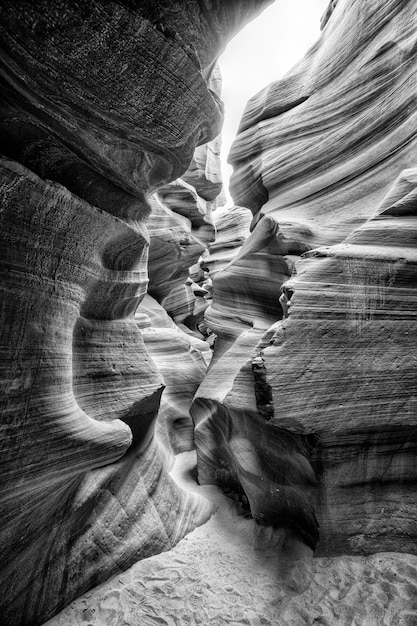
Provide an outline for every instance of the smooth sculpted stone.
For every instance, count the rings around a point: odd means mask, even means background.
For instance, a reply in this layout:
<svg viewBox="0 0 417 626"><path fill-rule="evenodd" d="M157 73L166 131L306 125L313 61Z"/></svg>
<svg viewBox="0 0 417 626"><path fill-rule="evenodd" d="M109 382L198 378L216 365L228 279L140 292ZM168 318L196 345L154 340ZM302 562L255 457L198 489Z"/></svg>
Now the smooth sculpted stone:
<svg viewBox="0 0 417 626"><path fill-rule="evenodd" d="M210 348L206 342L190 334L187 334L176 325L166 312L164 308L150 296L146 295L138 309L135 318L138 325L141 330L144 342L158 369L163 378L165 388L162 396L156 424L156 435L166 448L176 454L194 449L194 429L189 410L194 396L204 377L212 355Z"/></svg>
<svg viewBox="0 0 417 626"><path fill-rule="evenodd" d="M221 270L225 268L233 259L250 234L249 227L252 219L252 215L250 211L244 207L235 206L231 207L224 206L217 209L213 214L216 233L215 240L209 243L207 252L204 256L204 266L210 274L211 279Z"/></svg>
<svg viewBox="0 0 417 626"><path fill-rule="evenodd" d="M66 0L47 1L39 12L29 0L5 0L0 9L0 41L2 73L2 94L4 126L16 125L16 135L22 122L39 121L42 129L46 128L60 141L105 178L133 194L139 195L181 176L188 167L196 146L215 138L221 132L222 106L218 96L207 84L217 56L233 35L272 0L238 0L219 4L209 10L206 1L174 3L164 0L154 3L123 0L86 5Z"/></svg>
<svg viewBox="0 0 417 626"><path fill-rule="evenodd" d="M233 345L211 369L198 392L191 410L196 426L200 482L217 484L247 497L252 515L261 523L295 530L307 545L316 549L316 554L367 554L386 551L415 553L417 508L414 496L417 482L416 465L417 367L414 340L417 330L417 168L403 171L372 218L355 230L343 243L307 252L297 264L297 273L285 286L291 295L287 319L273 325L262 338L252 330L239 336Z"/></svg>
<svg viewBox="0 0 417 626"><path fill-rule="evenodd" d="M148 291L165 309L177 323L182 323L193 316L196 299L193 291L187 283L189 276L189 268L196 263L206 248L204 242L197 237L191 220L186 217L175 212L155 197L149 199L153 211L147 221L147 225L150 238L149 261L149 284ZM190 189L180 186L181 190L194 199ZM210 225L210 233L214 234L214 229Z"/></svg>
<svg viewBox="0 0 417 626"><path fill-rule="evenodd" d="M235 167L232 189L234 201L253 210L252 233L231 264L215 276L212 311L230 336L225 351L219 350L192 406L201 480L222 485L246 495L253 516L263 523L294 528L306 543L322 554L368 554L381 551L416 552L416 397L417 365L415 357L416 315L416 150L417 146L415 25L417 21L417 7L414 2L338 0L329 6L320 40L284 79L269 86L249 101L230 158ZM289 281L274 271L277 283L283 281L279 296L283 319L273 324L261 338L254 327L242 333L242 316L230 314L237 297L228 299L226 273L238 268L262 239L265 265L272 257L266 244L274 231L280 260L290 260L296 265ZM246 301L250 302L258 286L247 283Z"/></svg>
<svg viewBox="0 0 417 626"><path fill-rule="evenodd" d="M244 508L246 503L251 514L260 524L281 527L297 534L312 550L316 547L318 539L318 524L311 497L316 484L316 477L310 461L311 452L316 442L316 434L307 432L301 425L285 420L279 422L273 418L272 395L261 374L263 358L262 348L267 342L261 342L263 333L260 329L252 329L241 333L232 346L213 364L198 391L191 407L191 414L195 423L195 440L197 445L198 467L198 479L201 484L216 484L242 501Z"/></svg>
<svg viewBox="0 0 417 626"><path fill-rule="evenodd" d="M182 177L185 182L193 186L201 198L211 203L213 209L217 206L223 206L226 202L226 197L223 188L223 182L221 172L221 161L220 154L222 139L220 133L217 137L205 144L198 146L195 150L190 164L187 170ZM221 97L222 81L220 68L217 64L213 69L208 80L209 89L213 91L219 98Z"/></svg>
<svg viewBox="0 0 417 626"><path fill-rule="evenodd" d="M117 1L89 3L45 0L40 6L27 0L5 0L0 7L0 137L3 156L0 169L1 295L0 373L1 443L0 543L2 554L0 581L0 622L7 626L39 625L74 598L142 558L171 548L181 537L208 519L212 508L203 498L187 495L166 475L166 453L153 436L164 383L135 319L135 312L146 291L149 240L145 220L151 209L146 200L154 190L185 174L197 146L217 138L222 124L222 103L209 82L216 58L230 37L269 3L244 0L229 3Z"/></svg>
<svg viewBox="0 0 417 626"><path fill-rule="evenodd" d="M291 276L293 265L291 258L287 256L287 243L281 233L278 225L273 218L265 217L258 224L231 260L224 268L213 275L213 296L211 304L205 314L206 325L217 335L215 351L215 359L219 358L233 343L242 332L254 328L266 330L271 324L282 317L282 308L279 300L283 283Z"/></svg>
<svg viewBox="0 0 417 626"><path fill-rule="evenodd" d="M56 183L46 183L18 164L3 161L1 170L2 296L1 370L2 388L2 473L0 541L2 548L1 599L2 624L35 624L43 621L77 595L141 558L170 547L189 530L209 517L208 504L188 497L169 479L152 436L163 386L162 379L149 355L135 321L128 315L146 288L146 263L129 272L106 267L103 262L104 252L122 237L134 238L138 262L148 241L126 223L82 201Z"/></svg>
<svg viewBox="0 0 417 626"><path fill-rule="evenodd" d="M207 88L206 82L200 71L200 63L208 65L217 52L218 38L215 34L197 51L192 48L205 38L199 28L202 17L199 6L191 7L192 16L185 20L186 2L178 12L162 2L160 11L146 8L149 3L139 3L136 12L129 2L100 2L91 6L61 0L59 4L47 3L41 17L30 2L3 2L1 13L1 42L3 74L7 83L3 98L12 112L15 107L23 115L38 119L66 145L106 178L133 194L137 194L180 176L187 167L197 144L204 143L219 133L221 121L219 100ZM176 106L167 106L167 97ZM164 32L164 21L169 32ZM19 94L24 94L24 103Z"/></svg>
<svg viewBox="0 0 417 626"><path fill-rule="evenodd" d="M319 442L313 452L312 462L319 480L314 502L320 525L319 553L370 553L380 551L416 552L416 527L417 509L414 496L417 482L416 465L417 450L416 427L417 367L414 340L417 330L416 286L417 282L417 172L415 168L403 172L372 218L358 228L341 244L312 251L298 265L298 273L291 282L292 296L289 317L277 330L263 354L277 421L291 418L319 436Z"/></svg>
<svg viewBox="0 0 417 626"><path fill-rule="evenodd" d="M177 179L177 180L158 189L157 196L165 207L177 214L186 217L190 222L193 234L202 244L202 251L207 243L214 240L215 235L212 210L215 203L207 201L198 194L195 188L183 179Z"/></svg>
<svg viewBox="0 0 417 626"><path fill-rule="evenodd" d="M256 221L260 213L276 218L282 232L311 247L339 243L372 215L400 171L413 165L417 146L415 96L416 90L415 26L417 18L417 6L413 0L398 2L394 0L339 0L322 32L321 37L300 62L279 81L271 83L248 102L229 159L234 168L231 191L235 203L252 209Z"/></svg>
<svg viewBox="0 0 417 626"><path fill-rule="evenodd" d="M215 239L212 211L226 201L222 192L223 186L220 157L221 135L219 134L215 139L196 148L190 164L187 170L181 178L166 185L158 187L157 196L166 208L185 217L190 220L193 234L203 245ZM220 98L221 94L221 76L219 66L215 65L208 81L209 90Z"/></svg>

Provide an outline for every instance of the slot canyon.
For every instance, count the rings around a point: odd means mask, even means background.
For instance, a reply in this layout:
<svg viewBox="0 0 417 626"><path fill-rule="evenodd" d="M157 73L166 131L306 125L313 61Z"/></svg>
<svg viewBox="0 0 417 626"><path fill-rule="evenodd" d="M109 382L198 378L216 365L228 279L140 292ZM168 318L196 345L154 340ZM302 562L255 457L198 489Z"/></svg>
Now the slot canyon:
<svg viewBox="0 0 417 626"><path fill-rule="evenodd" d="M226 204L220 157L224 108L218 59L231 39L275 0L39 0L0 0L0 235L1 275L0 382L1 386L0 623L4 626L135 626L232 625L412 626L417 624L417 10L416 0L331 0L321 19L321 36L290 71L249 98L229 155L233 207Z"/></svg>

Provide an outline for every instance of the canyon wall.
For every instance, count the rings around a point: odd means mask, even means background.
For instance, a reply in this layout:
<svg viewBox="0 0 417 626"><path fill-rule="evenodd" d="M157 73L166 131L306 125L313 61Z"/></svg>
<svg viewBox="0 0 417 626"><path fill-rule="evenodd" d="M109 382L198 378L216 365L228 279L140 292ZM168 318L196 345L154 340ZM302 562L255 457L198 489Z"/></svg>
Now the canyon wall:
<svg viewBox="0 0 417 626"><path fill-rule="evenodd" d="M191 409L195 422L200 482L218 484L239 494L259 523L289 528L320 554L367 554L379 551L416 552L417 361L415 348L416 324L417 197L416 193L417 95L417 8L414 2L341 0L331 2L323 18L321 38L288 74L253 97L247 105L229 159L234 168L231 190L236 203L252 210L251 235L228 267L213 278L213 303L207 313L209 324L224 334Z"/></svg>
<svg viewBox="0 0 417 626"><path fill-rule="evenodd" d="M158 300L170 299L172 286L183 289L184 275L214 231L208 216L222 185L215 164L223 113L214 71L217 56L232 36L269 3L244 0L223 3L113 0L90 3L48 0L38 5L28 1L5 0L0 7L1 88L0 105L1 166L0 197L2 276L0 349L1 459L0 540L2 551L0 586L1 623L7 625L40 624L81 593L145 557L170 548L188 532L208 519L212 509L208 501L181 491L168 475L170 452L191 448L193 435L187 406L206 369L207 346L197 336L187 339L189 328L173 329ZM194 198L190 214L179 215L150 197L158 188L165 197L167 185L184 175L185 181L176 185ZM182 366L188 381L178 390L178 378L159 370L160 352L157 339L159 327L166 328L163 340L183 357ZM159 259L160 230L171 233L175 272L159 281L167 266ZM169 414L154 438L155 422L164 388L163 415ZM148 280L149 236L145 220L151 215L150 276ZM170 311L182 324L190 315ZM196 210L194 199L202 199L204 211ZM149 282L153 297L143 302ZM172 422L180 426L172 440ZM179 279L167 290L166 280Z"/></svg>
<svg viewBox="0 0 417 626"><path fill-rule="evenodd" d="M230 38L270 0L132 2L128 0L88 3L46 0L37 7L27 0L4 0L0 7L0 133L2 149L0 180L1 327L0 331L1 445L0 543L3 557L0 584L2 625L40 625L78 595L145 557L168 549L212 514L210 502L180 489L168 476L173 454L197 447L199 481L218 484L240 501L260 524L288 528L319 554L395 551L416 553L416 312L417 208L416 39L417 8L412 0L332 0L322 20L323 36L293 70L249 100L232 151L234 208L222 209L219 139L223 115L216 59Z"/></svg>

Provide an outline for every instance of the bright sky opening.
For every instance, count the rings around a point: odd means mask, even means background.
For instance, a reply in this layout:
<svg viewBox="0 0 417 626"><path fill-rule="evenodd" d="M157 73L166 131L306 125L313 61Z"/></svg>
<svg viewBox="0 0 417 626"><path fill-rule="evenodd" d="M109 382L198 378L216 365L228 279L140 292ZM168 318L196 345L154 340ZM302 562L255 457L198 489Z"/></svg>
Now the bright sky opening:
<svg viewBox="0 0 417 626"><path fill-rule="evenodd" d="M232 173L232 167L227 164L227 157L246 104L251 97L270 83L279 79L299 61L320 36L320 19L330 0L277 0L258 17L247 25L229 44L219 61L223 78L222 99L225 104L225 119L222 136L222 173L229 206L233 204L228 189L229 179Z"/></svg>

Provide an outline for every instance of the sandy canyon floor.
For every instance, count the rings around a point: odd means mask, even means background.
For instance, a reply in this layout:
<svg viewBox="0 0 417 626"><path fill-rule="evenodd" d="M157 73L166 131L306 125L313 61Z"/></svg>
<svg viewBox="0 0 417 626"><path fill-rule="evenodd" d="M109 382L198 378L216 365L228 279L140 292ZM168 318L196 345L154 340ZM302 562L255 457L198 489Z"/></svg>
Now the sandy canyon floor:
<svg viewBox="0 0 417 626"><path fill-rule="evenodd" d="M144 626L221 625L334 626L417 626L417 556L389 553L381 553L366 557L312 558L311 552L286 533L257 525L252 520L237 514L234 503L214 486L200 487L195 481L195 454L191 452L178 455L172 473L173 477L185 488L199 493L218 504L218 510L207 523L190 534L169 551L138 562L132 567L74 601L59 614L47 622L48 626Z"/></svg>

